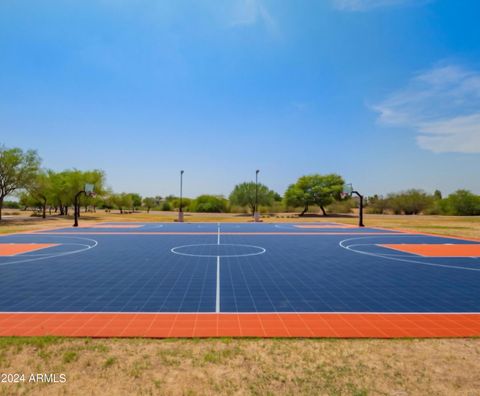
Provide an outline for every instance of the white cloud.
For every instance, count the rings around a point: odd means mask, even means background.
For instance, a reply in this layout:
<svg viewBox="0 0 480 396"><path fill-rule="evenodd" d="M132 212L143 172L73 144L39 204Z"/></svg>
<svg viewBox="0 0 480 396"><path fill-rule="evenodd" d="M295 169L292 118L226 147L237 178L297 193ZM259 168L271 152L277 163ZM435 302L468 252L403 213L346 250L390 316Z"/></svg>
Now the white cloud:
<svg viewBox="0 0 480 396"><path fill-rule="evenodd" d="M430 70L417 75L408 83L407 87L392 94L380 104L374 105L373 109L379 113L379 122L387 125L408 127L417 131L417 143L424 149L439 153L446 152L480 153L480 72L467 69L457 65L439 65Z"/></svg>
<svg viewBox="0 0 480 396"><path fill-rule="evenodd" d="M334 7L340 10L349 11L364 11L376 8L392 6L405 5L422 5L433 0L332 0Z"/></svg>
<svg viewBox="0 0 480 396"><path fill-rule="evenodd" d="M247 26L251 25L262 24L271 32L276 32L277 28L276 23L266 6L259 0L236 0L233 7L233 16L231 22L231 26Z"/></svg>

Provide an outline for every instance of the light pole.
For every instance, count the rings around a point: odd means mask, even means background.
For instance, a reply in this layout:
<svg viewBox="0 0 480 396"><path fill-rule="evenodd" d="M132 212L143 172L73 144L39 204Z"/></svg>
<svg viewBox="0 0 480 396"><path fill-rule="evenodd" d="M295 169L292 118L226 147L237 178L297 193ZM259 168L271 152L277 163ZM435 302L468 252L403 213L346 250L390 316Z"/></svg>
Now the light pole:
<svg viewBox="0 0 480 396"><path fill-rule="evenodd" d="M180 173L180 202L179 207L178 222L182 222L184 221L183 210L182 202L183 190L183 176L184 170L181 170Z"/></svg>
<svg viewBox="0 0 480 396"><path fill-rule="evenodd" d="M255 202L254 217L254 221L257 222L259 221L258 204L258 175L260 171L261 170L256 170L255 189Z"/></svg>

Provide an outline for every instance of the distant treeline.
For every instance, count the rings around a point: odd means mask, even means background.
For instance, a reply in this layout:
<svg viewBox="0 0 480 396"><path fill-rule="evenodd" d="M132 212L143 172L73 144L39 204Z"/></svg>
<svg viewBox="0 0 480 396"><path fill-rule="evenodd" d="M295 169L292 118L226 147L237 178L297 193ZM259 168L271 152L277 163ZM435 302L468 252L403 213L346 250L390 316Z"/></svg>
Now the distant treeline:
<svg viewBox="0 0 480 396"><path fill-rule="evenodd" d="M467 190L458 190L444 198L440 191L436 190L432 195L424 191L416 189L412 189L402 192L389 194L385 197L373 196L368 199L368 212L378 214L392 213L393 214L404 214L408 215L419 214L473 216L480 215L480 196L473 193Z"/></svg>
<svg viewBox="0 0 480 396"><path fill-rule="evenodd" d="M0 145L0 220L2 207L21 209L32 209L44 218L47 214L68 215L75 201L75 196L79 197L78 204L86 211L94 211L98 209L117 210L122 214L140 210L177 211L181 207L183 211L198 212L258 212L268 213L289 212L298 211L301 216L313 211L324 213L350 213L357 205L356 199L342 195L345 184L343 177L336 174L312 174L299 177L296 182L290 185L283 196L260 183L248 182L237 184L228 196L203 194L193 199L185 197L181 199L175 195L146 197L134 192L117 193L106 187L106 176L102 170L81 171L76 169L70 169L59 172L41 168L41 160L36 152L31 150L25 152L18 148L8 149ZM443 198L440 191L436 191L432 194L419 190L412 189L403 192L389 194L385 197L378 196L366 197L365 202L366 210L370 213L385 214L389 213L396 214L480 215L480 196L465 190L459 190ZM95 194L91 196L81 193L87 184L93 185ZM6 201L5 197L15 195L18 199Z"/></svg>

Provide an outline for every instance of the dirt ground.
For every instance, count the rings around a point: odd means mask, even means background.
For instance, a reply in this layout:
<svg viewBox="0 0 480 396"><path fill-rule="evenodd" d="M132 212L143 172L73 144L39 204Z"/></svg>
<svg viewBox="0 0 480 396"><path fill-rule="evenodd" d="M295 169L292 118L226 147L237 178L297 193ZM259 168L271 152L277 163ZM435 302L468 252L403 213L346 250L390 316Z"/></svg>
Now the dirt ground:
<svg viewBox="0 0 480 396"><path fill-rule="evenodd" d="M24 374L24 381L16 384L0 382L0 395L214 395L387 395L396 396L419 395L456 395L469 396L480 395L480 338L464 339L381 340L291 339L180 339L154 340L146 339L24 338L0 338L0 374ZM456 236L480 237L480 217L410 216L367 215L365 219L366 225ZM52 227L70 226L73 220L55 217L44 220L19 214L8 216L8 209L6 218L0 225L0 234ZM170 212L140 213L123 215L99 212L82 214L81 224L100 221L173 221L175 214ZM252 221L249 216L230 214L213 215L186 215L186 221ZM300 221L332 221L353 224L358 220L351 216L330 216L326 218L308 217ZM263 217L266 222L298 222L299 218L291 214ZM54 383L30 382L32 374L49 374L48 380L67 381Z"/></svg>

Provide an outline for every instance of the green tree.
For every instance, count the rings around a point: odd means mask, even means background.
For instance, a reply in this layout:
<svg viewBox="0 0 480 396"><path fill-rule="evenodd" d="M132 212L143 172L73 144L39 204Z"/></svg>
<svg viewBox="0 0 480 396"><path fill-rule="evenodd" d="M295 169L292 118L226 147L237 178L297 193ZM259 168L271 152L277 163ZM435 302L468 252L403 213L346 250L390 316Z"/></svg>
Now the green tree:
<svg viewBox="0 0 480 396"><path fill-rule="evenodd" d="M21 205L16 201L4 201L4 207L10 209L20 209L21 207Z"/></svg>
<svg viewBox="0 0 480 396"><path fill-rule="evenodd" d="M223 196L205 195L201 195L192 201L189 207L189 211L194 212L224 213L228 211L228 202Z"/></svg>
<svg viewBox="0 0 480 396"><path fill-rule="evenodd" d="M166 197L168 198L166 202L170 204L172 208L179 209L180 205L180 198L172 198ZM192 201L192 199L186 197L182 197L182 210L185 211L189 211L189 207Z"/></svg>
<svg viewBox="0 0 480 396"><path fill-rule="evenodd" d="M114 194L110 197L114 205L119 209L121 214L123 214L125 208L131 208L132 206L132 199L130 194L125 193L122 193L118 194Z"/></svg>
<svg viewBox="0 0 480 396"><path fill-rule="evenodd" d="M343 189L344 181L342 177L336 174L327 174L325 175L317 174L301 176L294 185L289 186L285 195L285 201L288 206L298 207L300 206L304 208L300 215L302 216L307 212L310 205L317 205L325 216L327 215L325 207L330 204L336 199L340 199L340 195Z"/></svg>
<svg viewBox="0 0 480 396"><path fill-rule="evenodd" d="M368 212L368 213L375 214L384 214L389 208L389 204L388 200L376 194L367 199L366 202L366 208Z"/></svg>
<svg viewBox="0 0 480 396"><path fill-rule="evenodd" d="M155 198L153 197L147 197L143 199L143 204L146 208L148 213L150 212L151 208L157 206L157 202Z"/></svg>
<svg viewBox="0 0 480 396"><path fill-rule="evenodd" d="M29 150L25 152L19 148L8 149L2 145L0 148L0 219L1 221L3 204L5 197L19 189L27 189L35 179L39 169L41 160L36 152L37 151Z"/></svg>
<svg viewBox="0 0 480 396"><path fill-rule="evenodd" d="M52 177L54 173L53 171L40 171L27 189L29 194L36 200L41 203L42 213L42 217L46 219L46 210L47 204L51 199L54 193L53 186Z"/></svg>
<svg viewBox="0 0 480 396"><path fill-rule="evenodd" d="M172 206L170 202L166 201L162 203L161 210L164 211L170 211L172 210Z"/></svg>
<svg viewBox="0 0 480 396"><path fill-rule="evenodd" d="M433 196L426 193L425 191L416 189L411 189L403 192L390 194L387 197L387 206L396 214L402 214L411 215L423 213L423 212L432 207L434 200Z"/></svg>
<svg viewBox="0 0 480 396"><path fill-rule="evenodd" d="M131 197L132 206L132 210L133 212L142 205L142 197L137 193L129 193L130 199Z"/></svg>
<svg viewBox="0 0 480 396"><path fill-rule="evenodd" d="M19 195L19 203L24 210L32 209L33 210L41 210L43 205L42 201L28 192L29 191L22 191Z"/></svg>
<svg viewBox="0 0 480 396"><path fill-rule="evenodd" d="M442 211L443 213L452 215L469 216L480 215L480 196L474 194L467 190L458 190L451 194L446 198L442 200L441 205Z"/></svg>
<svg viewBox="0 0 480 396"><path fill-rule="evenodd" d="M285 207L286 205L287 209L292 208L302 207L303 208L300 216L302 216L308 211L311 200L309 199L309 195L295 184L291 184L287 189L284 195Z"/></svg>
<svg viewBox="0 0 480 396"><path fill-rule="evenodd" d="M256 182L245 182L235 186L229 197L230 202L234 205L237 205L243 207L248 207L253 214L255 210L256 195L258 195L258 205L271 205L275 197L275 193L266 186L262 184L258 183L258 193L256 191Z"/></svg>

